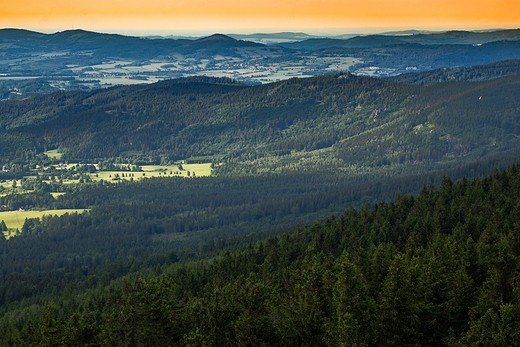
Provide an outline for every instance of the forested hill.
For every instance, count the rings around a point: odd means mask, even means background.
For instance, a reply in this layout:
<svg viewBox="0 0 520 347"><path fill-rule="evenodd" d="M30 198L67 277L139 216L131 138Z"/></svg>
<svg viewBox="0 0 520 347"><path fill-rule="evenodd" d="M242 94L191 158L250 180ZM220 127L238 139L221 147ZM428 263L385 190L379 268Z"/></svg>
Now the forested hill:
<svg viewBox="0 0 520 347"><path fill-rule="evenodd" d="M519 144L520 120L517 114L520 104L517 97L520 93L520 75L475 83L463 82L438 84L424 87L407 85L378 79L347 74L333 74L248 87L227 79L200 78L165 81L149 86L118 87L90 92L60 92L19 101L0 101L0 143L4 158L26 157L32 153L56 148L63 153L63 160L84 160L96 163L102 159L121 156L131 163L152 161L165 162L195 157L215 158L250 172L290 169L296 161L299 169L316 168L316 157L327 158L330 168L344 168L353 165L377 166L427 162L448 162L454 159L473 160L487 154L517 148Z"/></svg>
<svg viewBox="0 0 520 347"><path fill-rule="evenodd" d="M517 346L520 342L520 297L518 292L520 272L520 165L516 164L507 170L474 180L462 179L454 183L446 177L439 187L426 187L416 196L400 196L394 201L349 210L306 228L295 228L279 236L258 235L257 242L235 240L234 246L214 255L215 244L209 245L201 257L195 261L174 252L155 256L80 267L69 261L59 277L44 275L35 277L30 270L10 276L1 287L1 299L21 296L10 284L24 282L20 289L27 293L41 289L48 282L63 290L38 297L44 302L53 301L43 312L41 302L21 310L8 310L0 322L1 339L5 346L78 345L103 346L235 346L258 345L289 346L405 346ZM78 216L68 220L80 226L82 217ZM27 235L25 243L45 236Z"/></svg>
<svg viewBox="0 0 520 347"><path fill-rule="evenodd" d="M426 85L441 82L464 81L479 81L488 80L511 75L520 75L520 60L516 59L512 59L510 60L500 61L488 64L468 67L449 68L437 69L429 71L402 74L388 78L388 80L402 83Z"/></svg>

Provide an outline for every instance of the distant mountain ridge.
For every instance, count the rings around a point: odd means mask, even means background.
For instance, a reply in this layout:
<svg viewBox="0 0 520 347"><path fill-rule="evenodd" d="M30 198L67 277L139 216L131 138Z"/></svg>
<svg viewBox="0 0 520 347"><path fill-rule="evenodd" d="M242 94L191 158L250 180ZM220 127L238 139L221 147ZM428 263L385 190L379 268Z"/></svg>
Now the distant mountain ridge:
<svg viewBox="0 0 520 347"><path fill-rule="evenodd" d="M457 44L472 45L483 44L495 41L501 41L505 40L512 41L516 41L520 40L520 29L502 30L485 32L453 31L426 33L420 33L409 35L396 34L362 35L347 39L333 39L325 38L319 39L313 38L294 43L281 43L280 45L284 47L296 49L306 49L310 50L319 49L330 47L342 47L344 48L369 47L402 44L419 44L426 45Z"/></svg>
<svg viewBox="0 0 520 347"><path fill-rule="evenodd" d="M114 34L106 34L80 30L70 30L49 34L41 34L24 30L0 29L0 42L11 44L10 50L18 49L23 51L30 50L37 52L46 51L69 51L95 50L100 59L107 56L119 57L140 56L144 58L152 58L164 54L170 54L174 52L190 54L205 48L210 43L215 53L224 54L230 53L230 48L258 48L264 45L247 41L237 40L225 35L217 34L197 40L177 39L151 40L137 37Z"/></svg>
<svg viewBox="0 0 520 347"><path fill-rule="evenodd" d="M303 32L284 32L243 34L231 33L226 35L239 40L247 40L257 42L288 43L299 42L312 39L332 39L345 40L355 38L357 42L364 37L379 36L394 37L384 44L391 44L399 39L403 39L402 42L418 42L424 44L440 44L444 43L459 44L475 44L500 40L519 40L518 33L514 33L519 29L494 29L469 31L459 30L445 30L441 31L419 30L409 30L391 31L374 34L355 34L351 33L347 34L310 34ZM204 37L184 36L177 36L173 35L163 36L154 35L147 38L162 39L176 39L180 38L195 39L203 38Z"/></svg>
<svg viewBox="0 0 520 347"><path fill-rule="evenodd" d="M203 42L212 41L219 37L219 41L224 38L237 40L260 39L279 39L297 41L293 43L281 43L281 46L298 49L313 49L317 46L316 42L320 42L319 49L327 47L366 47L409 43L430 44L481 44L489 42L505 40L520 40L520 29L506 29L508 30L486 31L481 32L463 31L429 32L417 31L390 32L381 34L369 35L347 35L352 37L346 39L337 37L346 35L319 36L302 33L283 32L279 33L235 34L215 34L205 37L186 39L171 39L166 37L162 40L181 42L185 44L195 41ZM106 34L77 29L64 31L51 34L44 34L22 29L0 29L0 40L5 42L15 40L42 40L46 42L65 40L73 42L81 39L91 41L124 39L129 40L143 40L139 37L114 34Z"/></svg>

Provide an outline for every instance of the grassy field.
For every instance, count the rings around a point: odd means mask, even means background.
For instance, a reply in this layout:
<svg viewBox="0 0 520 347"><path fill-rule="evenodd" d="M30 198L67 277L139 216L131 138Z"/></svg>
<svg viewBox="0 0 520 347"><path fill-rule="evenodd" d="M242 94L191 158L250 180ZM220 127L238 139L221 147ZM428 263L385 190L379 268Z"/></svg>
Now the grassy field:
<svg viewBox="0 0 520 347"><path fill-rule="evenodd" d="M81 213L87 210L83 209L64 209L60 210L33 211L17 212L19 211L0 212L0 220L3 220L9 229L21 229L24 223L26 218L40 218L45 215L56 215L60 216L66 213ZM9 233L5 233L6 235Z"/></svg>
<svg viewBox="0 0 520 347"><path fill-rule="evenodd" d="M49 158L53 158L53 157L59 160L60 158L61 160L62 154L57 152L59 151L56 149L57 150L52 150L44 152L44 154L48 156Z"/></svg>
<svg viewBox="0 0 520 347"><path fill-rule="evenodd" d="M139 172L123 171L103 171L90 174L92 181L98 181L102 179L106 181L125 180L132 180L136 181L144 178L157 177L171 177L175 176L180 177L193 177L210 176L212 171L210 163L196 164L183 164L183 170L179 170L178 165L144 165L140 167L144 170ZM21 188L22 180L16 180L17 189L13 189L13 180L7 180L4 182L0 182L0 196L12 194L20 194L30 192L32 190L24 190ZM63 179L63 184L79 183L79 179ZM66 193L51 193L55 198ZM67 164L62 169L70 168L73 164ZM32 176L25 176L24 179L30 178L35 179L36 175ZM50 182L46 180L45 182Z"/></svg>
<svg viewBox="0 0 520 347"><path fill-rule="evenodd" d="M184 170L179 170L178 165L169 165L165 166L155 165L147 165L141 166L143 171L141 172L117 171L104 171L91 174L91 178L95 181L103 179L104 180L113 180L118 178L128 180L132 179L137 180L144 178L155 177L170 177L174 176L183 177L188 177L188 172L190 172L190 177L205 176L211 176L211 163L205 163L203 164L182 164Z"/></svg>
<svg viewBox="0 0 520 347"><path fill-rule="evenodd" d="M211 163L195 164L186 164L182 163L183 170L181 171L179 170L177 165L162 166L158 165L150 165L142 166L143 171L148 173L149 172L153 173L166 170L169 175L170 171L174 172L176 171L180 172L183 176L187 176L187 171L190 171L191 173L195 172L197 176L207 176L211 175Z"/></svg>

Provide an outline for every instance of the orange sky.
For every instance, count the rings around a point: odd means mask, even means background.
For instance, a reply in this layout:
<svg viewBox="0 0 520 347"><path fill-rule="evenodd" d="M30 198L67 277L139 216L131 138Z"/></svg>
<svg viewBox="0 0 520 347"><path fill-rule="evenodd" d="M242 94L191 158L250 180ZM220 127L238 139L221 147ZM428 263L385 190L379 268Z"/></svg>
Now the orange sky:
<svg viewBox="0 0 520 347"><path fill-rule="evenodd" d="M327 29L348 32L340 29L375 28L459 29L496 28L520 28L520 0L328 0L217 0L63 0L20 0L12 1L2 0L0 11L0 27L12 27L43 31L79 28L98 31L121 32L128 31L184 33L193 32L245 32L295 30L314 32Z"/></svg>

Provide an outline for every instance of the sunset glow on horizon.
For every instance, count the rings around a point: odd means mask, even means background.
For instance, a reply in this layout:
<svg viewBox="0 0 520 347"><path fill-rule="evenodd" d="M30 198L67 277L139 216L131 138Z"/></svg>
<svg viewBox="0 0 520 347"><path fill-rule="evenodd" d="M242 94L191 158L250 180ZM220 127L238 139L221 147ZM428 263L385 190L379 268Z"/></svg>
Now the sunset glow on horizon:
<svg viewBox="0 0 520 347"><path fill-rule="evenodd" d="M234 0L211 1L207 0L151 0L147 1L125 0L77 0L73 2L66 0L37 1L33 0L19 0L3 4L0 14L0 28L17 28L41 31L59 31L73 28L97 31L124 32L168 32L172 33L223 32L291 31L298 30L313 32L324 30L339 31L347 29L407 28L439 30L452 29L515 28L520 27L520 6L518 0L498 0L491 2L487 0L429 0L422 2L407 0L303 0L299 1L291 0L238 1Z"/></svg>

